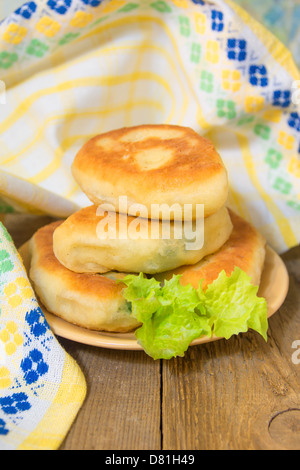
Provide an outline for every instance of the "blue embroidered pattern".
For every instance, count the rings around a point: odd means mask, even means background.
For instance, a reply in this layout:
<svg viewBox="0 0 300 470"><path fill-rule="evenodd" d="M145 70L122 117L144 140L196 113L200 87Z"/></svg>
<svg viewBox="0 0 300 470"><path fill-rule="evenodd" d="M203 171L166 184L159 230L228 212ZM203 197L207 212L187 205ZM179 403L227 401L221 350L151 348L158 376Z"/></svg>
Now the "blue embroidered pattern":
<svg viewBox="0 0 300 470"><path fill-rule="evenodd" d="M273 93L273 100L272 104L275 106L279 106L284 108L289 106L291 103L291 91L289 90L275 90Z"/></svg>
<svg viewBox="0 0 300 470"><path fill-rule="evenodd" d="M72 1L73 0L48 0L47 5L58 14L62 15L66 14L70 7L71 7Z"/></svg>
<svg viewBox="0 0 300 470"><path fill-rule="evenodd" d="M224 27L224 23L223 21L224 17L223 12L215 10L212 10L211 14L212 24L212 30L220 32L221 31L223 31Z"/></svg>
<svg viewBox="0 0 300 470"><path fill-rule="evenodd" d="M227 53L228 59L233 60L241 61L245 61L247 54L247 53L246 49L247 45L246 41L242 39L231 38L227 40Z"/></svg>
<svg viewBox="0 0 300 470"><path fill-rule="evenodd" d="M86 5L88 5L94 7L98 7L103 1L104 0L80 0Z"/></svg>
<svg viewBox="0 0 300 470"><path fill-rule="evenodd" d="M249 80L251 84L251 85L256 86L266 87L268 84L267 70L265 65L251 65L249 69L249 73L250 77Z"/></svg>
<svg viewBox="0 0 300 470"><path fill-rule="evenodd" d="M293 127L296 131L300 132L300 117L298 113L296 112L292 113L291 113L288 120L288 124L292 129Z"/></svg>
<svg viewBox="0 0 300 470"><path fill-rule="evenodd" d="M24 379L27 384L30 385L37 382L41 376L45 375L48 372L49 368L48 364L44 360L43 355L38 349L33 349L26 358L22 360L21 364L21 368L24 373Z"/></svg>
<svg viewBox="0 0 300 470"><path fill-rule="evenodd" d="M9 396L7 396L0 398L0 405L1 409L5 414L10 415L15 415L21 412L23 412L28 410L32 407L28 401L28 396L23 392L19 393L16 393Z"/></svg>
<svg viewBox="0 0 300 470"><path fill-rule="evenodd" d="M10 431L6 428L6 424L4 420L0 419L0 435L6 436L9 432Z"/></svg>
<svg viewBox="0 0 300 470"><path fill-rule="evenodd" d="M37 338L42 336L46 334L50 329L49 325L48 324L39 307L26 313L25 320L27 322L30 327L30 331L33 336Z"/></svg>
<svg viewBox="0 0 300 470"><path fill-rule="evenodd" d="M37 9L37 5L35 2L31 1L29 2L28 2L23 5L15 11L16 14L21 16L26 19L30 19Z"/></svg>

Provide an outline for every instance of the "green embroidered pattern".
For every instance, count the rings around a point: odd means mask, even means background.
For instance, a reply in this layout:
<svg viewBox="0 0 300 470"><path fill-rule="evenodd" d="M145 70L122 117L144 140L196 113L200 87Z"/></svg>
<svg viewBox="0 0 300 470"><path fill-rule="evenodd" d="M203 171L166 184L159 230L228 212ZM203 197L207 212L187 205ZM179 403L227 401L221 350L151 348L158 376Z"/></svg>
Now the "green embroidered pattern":
<svg viewBox="0 0 300 470"><path fill-rule="evenodd" d="M0 53L0 68L5 69L9 69L18 60L18 55L15 53L11 53L4 51Z"/></svg>
<svg viewBox="0 0 300 470"><path fill-rule="evenodd" d="M236 117L236 113L235 104L232 100L226 100L218 99L216 103L217 109L217 116L222 118L224 117L228 119L233 119Z"/></svg>
<svg viewBox="0 0 300 470"><path fill-rule="evenodd" d="M42 42L37 39L33 39L30 43L26 51L28 54L33 55L39 58L42 58L46 54L49 49L49 48L46 44Z"/></svg>

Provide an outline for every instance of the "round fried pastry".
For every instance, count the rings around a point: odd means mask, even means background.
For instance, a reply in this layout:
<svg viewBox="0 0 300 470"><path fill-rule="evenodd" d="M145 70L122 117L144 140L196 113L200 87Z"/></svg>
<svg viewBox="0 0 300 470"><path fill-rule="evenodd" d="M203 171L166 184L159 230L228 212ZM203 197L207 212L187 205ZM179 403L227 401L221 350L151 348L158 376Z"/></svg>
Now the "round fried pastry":
<svg viewBox="0 0 300 470"><path fill-rule="evenodd" d="M72 271L82 273L101 273L112 271L153 274L176 268L183 265L196 263L205 256L218 250L228 239L232 230L232 224L227 208L223 207L216 213L202 220L204 224L204 241L200 240L198 247L186 238L185 228L181 223L171 222L170 224L157 220L148 220L116 213L107 213L97 216L97 206L94 205L83 209L73 214L54 231L53 242L53 251L59 262ZM196 221L191 224L193 231L196 235L199 226ZM103 231L110 224L111 231ZM159 237L153 237L156 233Z"/></svg>
<svg viewBox="0 0 300 470"><path fill-rule="evenodd" d="M198 263L192 266L183 266L177 269L156 276L158 280L162 281L166 279L171 279L174 275L181 275L180 282L184 285L190 284L195 288L199 288L199 282L202 281L202 286L204 289L216 279L223 269L228 277L234 271L235 267L238 267L247 273L254 285L259 286L265 259L266 247L266 240L251 224L230 210L229 212L233 225L233 230L228 240L218 251L204 258Z"/></svg>
<svg viewBox="0 0 300 470"><path fill-rule="evenodd" d="M158 218L164 220L182 220L184 207L190 205L190 213L185 215L185 219L193 220L197 218L197 205L203 204L205 217L217 212L226 202L228 195L228 181L227 172L221 159L212 142L202 137L191 128L172 125L143 125L134 127L118 129L95 137L86 143L75 157L72 167L73 176L83 191L94 204L110 203L116 212L125 212L130 215L136 215L136 204L146 207L148 218L157 218L153 214L153 205L159 205ZM128 197L128 203L125 209L120 203L120 197Z"/></svg>
<svg viewBox="0 0 300 470"><path fill-rule="evenodd" d="M108 273L104 275L94 274L80 274L72 272L59 263L53 252L53 233L62 222L55 222L38 230L29 242L30 260L29 276L33 284L34 289L41 302L49 312L65 320L78 326L97 331L120 332L126 332L131 331L137 327L138 323L130 314L129 306L121 293L124 285L116 283L116 279L122 279L125 275L121 273Z"/></svg>

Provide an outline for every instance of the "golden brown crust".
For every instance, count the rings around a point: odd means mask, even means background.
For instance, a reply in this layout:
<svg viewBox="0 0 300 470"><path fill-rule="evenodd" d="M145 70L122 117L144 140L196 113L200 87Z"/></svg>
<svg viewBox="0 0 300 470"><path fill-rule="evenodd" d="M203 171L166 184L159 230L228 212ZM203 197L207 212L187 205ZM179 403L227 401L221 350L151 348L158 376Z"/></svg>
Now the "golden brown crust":
<svg viewBox="0 0 300 470"><path fill-rule="evenodd" d="M123 273L110 272L106 275L90 274L80 274L70 271L59 263L53 252L53 234L55 230L62 222L55 222L39 230L30 241L30 249L31 265L29 274L37 295L48 311L74 324L93 330L125 332L136 328L138 324L129 314L128 307L121 293L123 285L115 283L115 279L122 279ZM169 279L175 274L181 274L181 284L192 284L196 289L202 279L204 288L216 279L223 269L229 276L236 266L240 268L248 274L255 285L259 285L264 262L266 241L254 227L236 214L230 211L233 228L232 234L228 240L218 251L192 266L186 266L155 276L160 280Z"/></svg>
<svg viewBox="0 0 300 470"><path fill-rule="evenodd" d="M53 242L53 250L58 260L69 269L76 272L86 272L102 273L115 270L124 272L153 274L166 271L184 265L194 264L221 247L229 237L232 230L232 224L227 208L223 207L214 214L204 219L204 240L202 245L200 223L194 223L193 231L194 235L198 231L198 248L194 245L193 249L189 249L184 227L180 224L180 232L176 231L173 222L163 227L163 221L134 218L123 214L109 213L101 213L98 217L97 206L90 206L74 213L54 231ZM113 231L108 235L107 230L107 220L111 221ZM134 229L132 233L129 226L134 223ZM134 230L138 223L138 233ZM136 238L136 233L141 238ZM158 237L155 235L157 229Z"/></svg>
<svg viewBox="0 0 300 470"><path fill-rule="evenodd" d="M93 203L110 202L116 204L117 197L126 195L132 203L145 204L148 208L151 203L161 204L165 203L171 205L175 202L182 204L205 204L205 216L210 215L223 206L226 201L228 193L227 173L222 161L211 141L202 137L190 128L170 125L143 125L130 128L124 128L112 131L95 137L86 143L76 156L72 166L73 174L78 183Z"/></svg>
<svg viewBox="0 0 300 470"><path fill-rule="evenodd" d="M113 296L121 292L122 287L109 278L95 274L85 274L75 273L67 269L62 265L58 261L54 255L52 242L54 230L63 222L56 222L44 227L38 231L34 237L34 241L36 253L38 253L38 259L37 263L43 269L54 274L59 277L66 287L77 292L83 292L92 295L107 297Z"/></svg>
<svg viewBox="0 0 300 470"><path fill-rule="evenodd" d="M230 214L233 225L233 230L227 242L215 253L205 258L198 263L192 266L184 266L163 275L158 279L169 279L174 275L182 274L181 281L183 285L190 284L197 288L201 280L203 280L202 285L203 288L214 281L222 270L229 276L237 266L249 275L254 285L259 285L265 258L265 252L266 242L263 236L249 223L230 210Z"/></svg>
<svg viewBox="0 0 300 470"><path fill-rule="evenodd" d="M178 129L179 134L163 140L155 136L156 126L138 126L134 128L125 128L112 131L92 138L79 152L75 160L74 167L78 170L87 172L91 175L98 174L116 183L121 177L132 178L132 184L138 175L144 176L147 172L151 180L151 187L161 188L162 185L176 189L181 184L194 183L196 175L200 181L208 179L217 172L223 173L224 169L221 160L212 143L188 128L183 129L178 126L159 125L159 129ZM158 149L171 150L172 158L156 168L147 169L139 164L138 154L151 152ZM143 130L153 134L143 140L127 142L125 134ZM108 138L112 140L112 147L106 147ZM144 185L150 183L143 180ZM123 158L126 153L127 158Z"/></svg>
<svg viewBox="0 0 300 470"><path fill-rule="evenodd" d="M46 226L37 231L31 240L29 245L31 261L29 276L33 283L36 293L48 311L70 322L83 327L96 330L124 332L133 330L138 324L130 315L124 298L121 293L123 285L115 283L115 279L122 279L125 275L121 273L110 273L106 275L90 274L81 274L72 272L59 263L53 252L53 231L63 222L59 221Z"/></svg>

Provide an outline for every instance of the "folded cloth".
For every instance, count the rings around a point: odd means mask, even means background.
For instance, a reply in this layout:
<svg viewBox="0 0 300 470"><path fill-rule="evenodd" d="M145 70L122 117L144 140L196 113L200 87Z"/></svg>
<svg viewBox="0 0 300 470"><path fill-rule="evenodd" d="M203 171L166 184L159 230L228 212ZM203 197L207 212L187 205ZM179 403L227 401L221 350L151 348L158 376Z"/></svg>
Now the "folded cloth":
<svg viewBox="0 0 300 470"><path fill-rule="evenodd" d="M291 0L235 0L233 1L242 7L255 18L262 23L280 39L291 51L298 66L300 65L300 6L299 1ZM4 18L19 8L24 4L24 0L12 0L0 2L0 19Z"/></svg>
<svg viewBox="0 0 300 470"><path fill-rule="evenodd" d="M62 348L52 333L43 314L40 309L18 253L5 227L0 223L0 290L1 300L0 323L0 450L56 450L60 446L71 426L84 400L86 392L86 384L85 379L78 365Z"/></svg>
<svg viewBox="0 0 300 470"><path fill-rule="evenodd" d="M298 0L233 0L238 4L244 8L255 18L262 23L280 39L291 51L298 66L300 65L300 4Z"/></svg>

